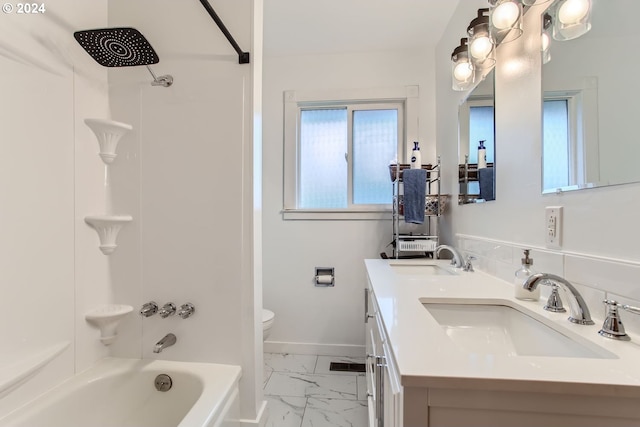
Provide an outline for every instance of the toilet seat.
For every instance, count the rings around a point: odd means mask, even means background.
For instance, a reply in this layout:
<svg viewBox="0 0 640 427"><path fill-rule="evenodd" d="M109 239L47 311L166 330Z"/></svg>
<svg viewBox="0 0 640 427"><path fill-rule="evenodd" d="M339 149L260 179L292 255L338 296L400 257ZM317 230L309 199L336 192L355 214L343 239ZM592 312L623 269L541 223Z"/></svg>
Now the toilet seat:
<svg viewBox="0 0 640 427"><path fill-rule="evenodd" d="M262 318L263 328L269 327L273 323L275 315L275 313L269 310L263 308L262 313Z"/></svg>

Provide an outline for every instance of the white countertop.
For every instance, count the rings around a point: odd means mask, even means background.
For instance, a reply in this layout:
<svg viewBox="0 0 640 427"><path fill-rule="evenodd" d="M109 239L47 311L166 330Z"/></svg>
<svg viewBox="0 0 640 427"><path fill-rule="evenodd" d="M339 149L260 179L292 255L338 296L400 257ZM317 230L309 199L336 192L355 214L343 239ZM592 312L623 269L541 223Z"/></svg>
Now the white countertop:
<svg viewBox="0 0 640 427"><path fill-rule="evenodd" d="M422 276L398 274L388 265L390 260L370 259L364 261L379 309L380 314L403 386L544 392L598 395L602 394L640 398L640 336L629 334L633 341L625 342L604 338L597 333L603 325L597 319L595 325L586 326L573 324L567 320L568 313L553 313L543 310L545 301L523 301L515 299L513 285L480 271L468 272L451 268L448 260L427 260L422 262L438 265L456 272L456 275L426 275ZM449 339L444 330L424 307L419 298L456 298L507 301L526 313L534 313L566 336L577 335L615 354L616 358L602 359L586 358L521 356L478 354L466 352Z"/></svg>

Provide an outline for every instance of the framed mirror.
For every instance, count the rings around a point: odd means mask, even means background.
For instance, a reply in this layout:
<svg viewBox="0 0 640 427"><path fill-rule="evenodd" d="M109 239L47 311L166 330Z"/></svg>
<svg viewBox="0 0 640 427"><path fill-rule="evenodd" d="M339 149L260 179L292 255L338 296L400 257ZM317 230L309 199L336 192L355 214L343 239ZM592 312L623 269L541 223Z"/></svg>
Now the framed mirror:
<svg viewBox="0 0 640 427"><path fill-rule="evenodd" d="M636 0L591 0L591 30L578 38L564 41L550 40L548 56L543 55L542 77L543 99L543 137L542 192L547 193L622 184L640 182L640 168L637 163L640 158L640 145L635 140L635 131L631 128L638 120L635 105L640 94L640 80L635 75L640 59L634 47L640 29L636 22L640 12L640 2ZM555 0L543 15L543 25L550 26L554 9L560 0Z"/></svg>
<svg viewBox="0 0 640 427"><path fill-rule="evenodd" d="M459 126L458 150L459 156L459 204L477 203L495 200L495 148L494 93L494 73L492 69L484 78L471 92L459 108L458 122Z"/></svg>

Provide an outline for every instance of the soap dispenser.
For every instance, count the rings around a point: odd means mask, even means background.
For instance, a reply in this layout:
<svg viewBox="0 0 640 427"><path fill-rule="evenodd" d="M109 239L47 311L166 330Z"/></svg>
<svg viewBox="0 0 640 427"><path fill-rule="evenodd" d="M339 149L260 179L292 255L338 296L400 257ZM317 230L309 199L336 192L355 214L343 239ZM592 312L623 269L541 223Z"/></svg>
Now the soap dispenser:
<svg viewBox="0 0 640 427"><path fill-rule="evenodd" d="M411 166L410 164L411 169L421 169L421 155L419 146L419 142L415 141L411 159Z"/></svg>
<svg viewBox="0 0 640 427"><path fill-rule="evenodd" d="M515 284L515 296L517 299L528 300L538 300L540 297L540 287L538 287L532 292L529 291L523 288L524 282L534 273L530 268L533 264L533 259L529 257L530 251L531 250L527 249L524 252L524 258L521 259L522 265L515 273L514 286Z"/></svg>
<svg viewBox="0 0 640 427"><path fill-rule="evenodd" d="M486 168L487 166L486 153L486 148L484 144L487 141L483 140L479 140L478 153L478 169Z"/></svg>

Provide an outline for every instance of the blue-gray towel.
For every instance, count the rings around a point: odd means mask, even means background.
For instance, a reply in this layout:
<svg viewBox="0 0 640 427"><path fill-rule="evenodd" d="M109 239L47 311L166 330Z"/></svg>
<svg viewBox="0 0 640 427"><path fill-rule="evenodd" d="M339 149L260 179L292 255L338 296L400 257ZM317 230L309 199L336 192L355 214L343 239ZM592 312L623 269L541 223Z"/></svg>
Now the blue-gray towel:
<svg viewBox="0 0 640 427"><path fill-rule="evenodd" d="M486 201L490 201L495 200L494 191L494 168L484 168L478 169L479 191L480 198Z"/></svg>
<svg viewBox="0 0 640 427"><path fill-rule="evenodd" d="M422 224L424 221L427 171L423 169L408 169L403 171L404 191L404 218L405 222L410 223Z"/></svg>

